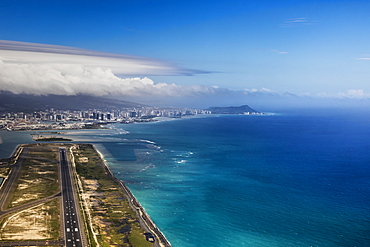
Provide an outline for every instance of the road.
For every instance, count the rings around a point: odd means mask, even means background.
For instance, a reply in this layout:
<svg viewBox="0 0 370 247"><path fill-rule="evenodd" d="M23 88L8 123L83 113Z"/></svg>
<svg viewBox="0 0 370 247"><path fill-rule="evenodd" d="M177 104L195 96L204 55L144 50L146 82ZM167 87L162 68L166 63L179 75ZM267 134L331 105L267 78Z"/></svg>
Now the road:
<svg viewBox="0 0 370 247"><path fill-rule="evenodd" d="M15 186L19 177L21 169L25 159L24 156L28 154L28 149L24 148L16 163L14 164L12 169L6 180L4 181L0 191L0 215L6 210L13 191L14 191Z"/></svg>
<svg viewBox="0 0 370 247"><path fill-rule="evenodd" d="M56 240L57 241L18 241L20 242L14 241L4 242L0 242L0 246L37 246L61 246L65 243L64 242Z"/></svg>
<svg viewBox="0 0 370 247"><path fill-rule="evenodd" d="M12 167L12 169L6 180L4 181L2 186L0 190L0 221L4 217L12 213L29 208L53 199L61 195L59 192L46 198L44 198L19 206L13 208L7 209L7 206L17 184L25 159L28 154L29 148L20 148L20 155L16 162ZM0 242L0 246L34 246L61 245L61 241L56 240L54 241L22 241Z"/></svg>
<svg viewBox="0 0 370 247"><path fill-rule="evenodd" d="M71 177L71 171L68 160L67 156L67 152L65 148L59 148L61 176L62 188L62 198L63 202L62 205L64 229L65 243L65 247L78 247L83 246L83 239L81 235L83 230L81 227L78 208L78 201L75 197L73 181Z"/></svg>

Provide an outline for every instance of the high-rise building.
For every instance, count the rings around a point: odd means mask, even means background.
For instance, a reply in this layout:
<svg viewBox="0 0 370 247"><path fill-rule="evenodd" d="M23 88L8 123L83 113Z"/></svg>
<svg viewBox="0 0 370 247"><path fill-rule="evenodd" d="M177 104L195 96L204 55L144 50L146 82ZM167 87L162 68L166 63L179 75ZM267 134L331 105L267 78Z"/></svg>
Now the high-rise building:
<svg viewBox="0 0 370 247"><path fill-rule="evenodd" d="M134 111L132 112L130 112L130 116L131 118L135 118L137 115L138 114Z"/></svg>

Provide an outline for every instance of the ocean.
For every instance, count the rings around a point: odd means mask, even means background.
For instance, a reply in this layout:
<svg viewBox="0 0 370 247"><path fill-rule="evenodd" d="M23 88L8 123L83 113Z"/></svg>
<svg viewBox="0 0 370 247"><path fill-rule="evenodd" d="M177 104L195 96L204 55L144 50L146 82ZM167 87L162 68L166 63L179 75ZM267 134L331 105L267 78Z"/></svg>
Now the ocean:
<svg viewBox="0 0 370 247"><path fill-rule="evenodd" d="M115 175L125 183L174 247L200 246L204 247L273 246L370 246L370 114L366 111L353 112L336 110L301 111L259 116L220 115L212 116L202 116L139 124L113 124L109 130L65 131L65 136L80 142L91 142L97 146ZM28 136L31 132L0 132L3 142L0 146L0 153L3 158L11 153L17 142L33 142Z"/></svg>

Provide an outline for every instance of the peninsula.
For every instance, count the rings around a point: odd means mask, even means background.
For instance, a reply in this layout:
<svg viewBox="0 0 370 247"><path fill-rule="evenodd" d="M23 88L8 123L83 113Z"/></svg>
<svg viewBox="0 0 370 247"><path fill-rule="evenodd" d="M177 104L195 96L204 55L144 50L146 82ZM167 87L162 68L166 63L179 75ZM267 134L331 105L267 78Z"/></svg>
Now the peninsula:
<svg viewBox="0 0 370 247"><path fill-rule="evenodd" d="M0 174L3 179L0 185L0 246L20 246L25 244L35 246L162 246L171 246L126 186L112 174L100 153L90 144L52 143L39 143L37 144L24 144L19 146L10 158L0 160Z"/></svg>
<svg viewBox="0 0 370 247"><path fill-rule="evenodd" d="M206 110L212 113L210 114L229 114L248 115L259 115L263 114L253 109L247 105L241 105L243 106L238 106L220 107L211 107Z"/></svg>

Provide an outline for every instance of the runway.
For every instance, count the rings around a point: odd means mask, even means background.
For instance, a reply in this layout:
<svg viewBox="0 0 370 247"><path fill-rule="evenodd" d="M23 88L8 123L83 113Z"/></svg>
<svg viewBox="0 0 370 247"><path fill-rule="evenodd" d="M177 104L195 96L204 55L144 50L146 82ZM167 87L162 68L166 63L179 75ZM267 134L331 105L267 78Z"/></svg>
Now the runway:
<svg viewBox="0 0 370 247"><path fill-rule="evenodd" d="M78 204L78 200L76 200L71 175L71 171L68 160L67 156L67 152L65 148L60 148L59 151L60 162L62 189L62 201L63 199L62 207L63 223L64 227L65 247L78 247L83 246L83 239L81 235L83 228L81 227L79 215Z"/></svg>

